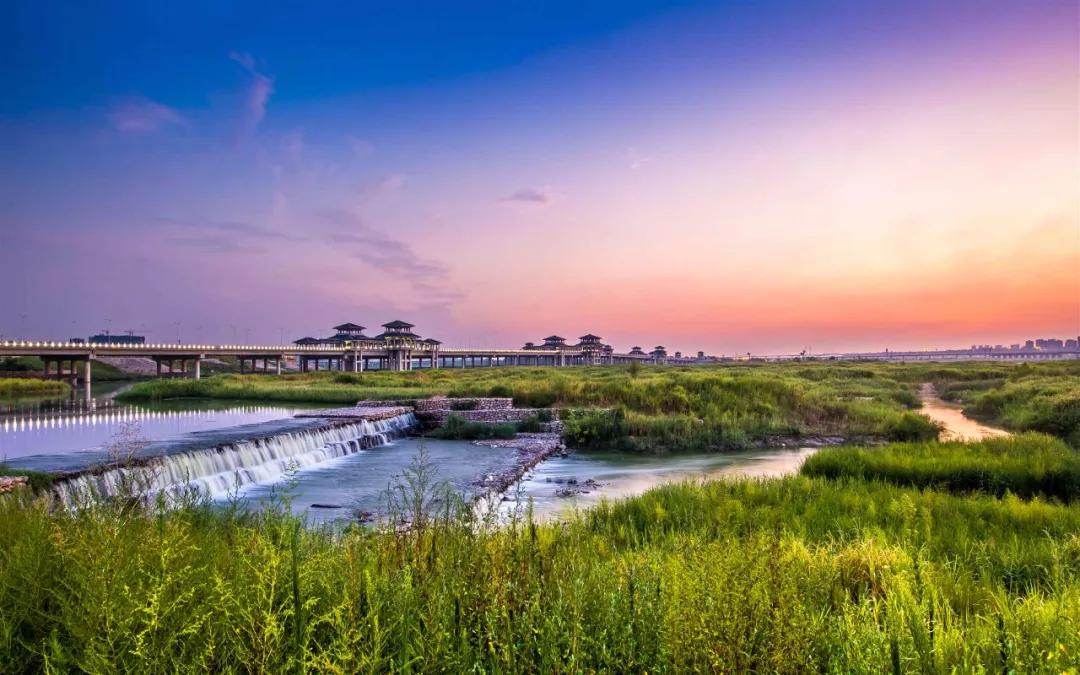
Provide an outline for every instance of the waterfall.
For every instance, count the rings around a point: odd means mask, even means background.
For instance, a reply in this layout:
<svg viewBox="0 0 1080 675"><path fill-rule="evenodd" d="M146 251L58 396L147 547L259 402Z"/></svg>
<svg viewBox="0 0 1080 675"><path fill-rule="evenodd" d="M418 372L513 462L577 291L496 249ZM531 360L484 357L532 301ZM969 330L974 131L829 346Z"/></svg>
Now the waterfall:
<svg viewBox="0 0 1080 675"><path fill-rule="evenodd" d="M374 422L365 420L315 429L290 432L268 437L239 441L215 447L156 457L137 464L84 473L59 482L53 487L58 499L67 506L74 506L93 498L125 495L174 496L192 492L214 499L224 497L249 484L271 482L280 479L289 472L314 466L325 461L350 455L384 444L401 435L417 422L413 412Z"/></svg>

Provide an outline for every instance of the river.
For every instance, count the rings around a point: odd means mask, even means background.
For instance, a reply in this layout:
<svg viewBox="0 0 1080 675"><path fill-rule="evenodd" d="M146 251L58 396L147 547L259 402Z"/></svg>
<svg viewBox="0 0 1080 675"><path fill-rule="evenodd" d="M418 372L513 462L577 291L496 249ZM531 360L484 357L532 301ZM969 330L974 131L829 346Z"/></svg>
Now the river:
<svg viewBox="0 0 1080 675"><path fill-rule="evenodd" d="M377 427L357 425L327 429L327 420L296 418L296 413L325 406L310 404L185 400L143 405L116 403L117 386L106 383L95 387L91 400L81 398L0 405L0 460L19 468L52 471L73 471L109 462L134 444L138 456L168 456L171 471L200 485L215 498L237 497L259 504L287 497L293 509L316 522L351 521L360 513L385 511L388 488L398 482L422 448L438 479L468 498L474 494L474 480L486 474L497 473L516 462L514 451L459 442L399 437L402 421ZM531 470L499 506L503 515L522 510L530 501L538 518L553 518L565 510L593 505L601 499L627 497L668 482L733 476L772 477L795 473L815 448L767 449L733 453L654 455L576 452L551 458ZM922 388L923 414L944 424L942 439L975 439L1008 433L964 417L958 406L942 401L928 385Z"/></svg>

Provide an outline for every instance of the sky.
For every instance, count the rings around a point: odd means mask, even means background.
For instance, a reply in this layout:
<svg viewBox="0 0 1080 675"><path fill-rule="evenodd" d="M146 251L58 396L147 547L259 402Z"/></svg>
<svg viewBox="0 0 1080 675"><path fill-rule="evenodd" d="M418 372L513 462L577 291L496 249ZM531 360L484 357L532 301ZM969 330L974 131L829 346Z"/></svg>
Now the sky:
<svg viewBox="0 0 1080 675"><path fill-rule="evenodd" d="M332 333L329 327L348 320L372 328L399 318L454 347L513 347L555 333L571 338L592 332L624 351L635 345L726 355L949 347L1080 335L1080 11L1073 0L634 2L87 3L14 0L0 32L0 337L54 339L131 330L158 341L273 343Z"/></svg>

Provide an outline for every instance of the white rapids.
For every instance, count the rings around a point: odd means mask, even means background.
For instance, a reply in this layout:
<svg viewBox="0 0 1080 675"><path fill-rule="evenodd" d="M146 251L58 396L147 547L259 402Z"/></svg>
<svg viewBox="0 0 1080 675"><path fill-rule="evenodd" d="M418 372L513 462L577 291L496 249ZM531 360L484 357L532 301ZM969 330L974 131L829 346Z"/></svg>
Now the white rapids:
<svg viewBox="0 0 1080 675"><path fill-rule="evenodd" d="M239 441L215 447L155 457L140 464L85 473L57 483L54 487L58 499L68 507L96 498L192 494L217 499L238 493L244 486L278 481L290 473L385 444L400 436L417 422L413 412L377 421L364 420L326 428L290 432L263 438Z"/></svg>

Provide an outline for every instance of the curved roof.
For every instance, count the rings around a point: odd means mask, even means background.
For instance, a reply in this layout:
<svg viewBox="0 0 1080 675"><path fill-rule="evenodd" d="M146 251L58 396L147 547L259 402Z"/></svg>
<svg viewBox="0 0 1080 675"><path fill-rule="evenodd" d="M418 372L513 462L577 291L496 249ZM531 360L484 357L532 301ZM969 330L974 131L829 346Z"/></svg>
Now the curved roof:
<svg viewBox="0 0 1080 675"><path fill-rule="evenodd" d="M354 323L345 323L333 327L334 330L341 332L358 332L364 330L365 327Z"/></svg>
<svg viewBox="0 0 1080 675"><path fill-rule="evenodd" d="M436 339L432 338L427 338L420 341L422 342L435 345L436 344L442 344L442 342Z"/></svg>
<svg viewBox="0 0 1080 675"><path fill-rule="evenodd" d="M388 323L382 324L383 327L390 329L403 329L413 328L414 324L399 320L395 320Z"/></svg>
<svg viewBox="0 0 1080 675"><path fill-rule="evenodd" d="M402 338L408 338L419 339L420 336L410 331L387 331L378 335L375 339Z"/></svg>
<svg viewBox="0 0 1080 675"><path fill-rule="evenodd" d="M583 341L598 341L603 339L599 336L591 334L587 334L578 338Z"/></svg>
<svg viewBox="0 0 1080 675"><path fill-rule="evenodd" d="M545 342L564 341L565 341L565 338L555 335L553 335L543 339Z"/></svg>

